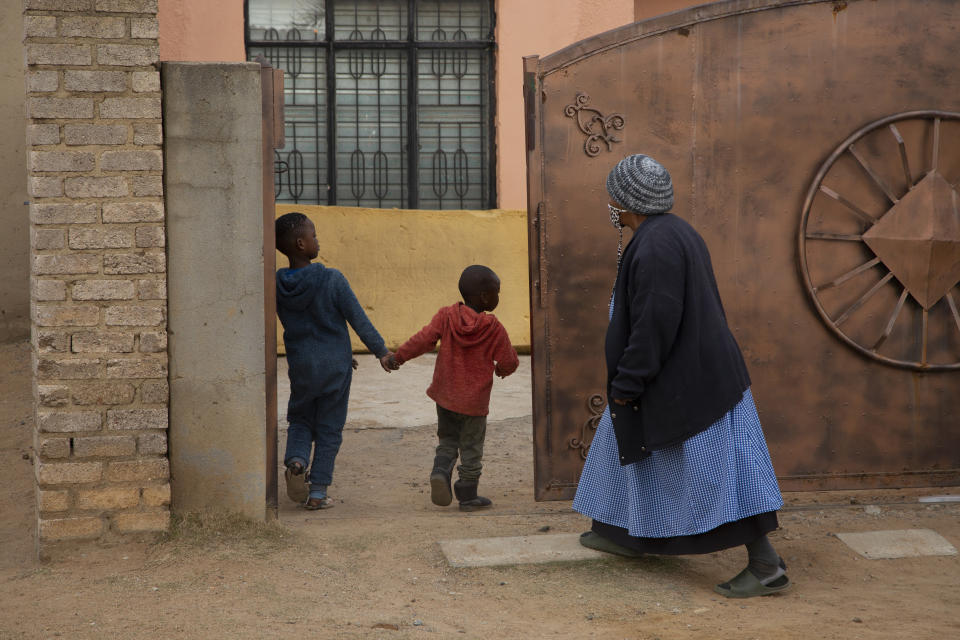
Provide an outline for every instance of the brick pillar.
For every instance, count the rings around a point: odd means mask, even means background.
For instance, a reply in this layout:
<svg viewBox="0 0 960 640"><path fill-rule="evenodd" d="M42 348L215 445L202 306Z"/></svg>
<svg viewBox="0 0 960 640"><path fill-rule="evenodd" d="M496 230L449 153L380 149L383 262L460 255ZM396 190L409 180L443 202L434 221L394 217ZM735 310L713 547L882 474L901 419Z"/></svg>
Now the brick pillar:
<svg viewBox="0 0 960 640"><path fill-rule="evenodd" d="M38 538L41 555L61 541L98 539L163 531L169 524L168 405L166 312L166 277L160 77L157 70L158 46L157 0L23 0L28 124L28 184L30 195L32 281L31 302L36 404L35 460L39 522Z"/></svg>

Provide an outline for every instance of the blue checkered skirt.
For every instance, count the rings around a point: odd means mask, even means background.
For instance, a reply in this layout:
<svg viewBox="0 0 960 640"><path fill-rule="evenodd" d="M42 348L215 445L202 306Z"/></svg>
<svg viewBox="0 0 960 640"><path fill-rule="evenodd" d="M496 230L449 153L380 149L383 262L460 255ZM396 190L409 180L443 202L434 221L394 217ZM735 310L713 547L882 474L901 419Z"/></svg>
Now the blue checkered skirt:
<svg viewBox="0 0 960 640"><path fill-rule="evenodd" d="M780 509L783 503L751 392L748 388L739 403L729 412L707 429L681 443L654 452L647 458L626 466L620 466L618 449L608 406L604 411L591 444L573 503L573 509L598 521L626 529L634 537L660 538L701 534L729 522Z"/></svg>

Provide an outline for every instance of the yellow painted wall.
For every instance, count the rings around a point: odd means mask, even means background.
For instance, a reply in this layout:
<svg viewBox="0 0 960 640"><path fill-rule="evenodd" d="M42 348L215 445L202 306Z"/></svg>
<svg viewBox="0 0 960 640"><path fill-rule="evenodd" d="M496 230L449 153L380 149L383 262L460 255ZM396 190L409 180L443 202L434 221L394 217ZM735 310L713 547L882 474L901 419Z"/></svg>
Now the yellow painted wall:
<svg viewBox="0 0 960 640"><path fill-rule="evenodd" d="M390 348L394 349L429 322L436 310L461 300L456 284L463 269L472 264L484 264L493 269L501 278L500 304L494 313L505 326L514 345L522 349L530 347L526 212L513 210L466 211L431 211L297 205L277 205L277 216L296 210L308 216L316 225L320 249L317 260L344 273L365 311ZM366 350L356 336L352 334L354 350ZM288 266L286 257L277 253L277 266ZM281 332L277 342L283 354Z"/></svg>

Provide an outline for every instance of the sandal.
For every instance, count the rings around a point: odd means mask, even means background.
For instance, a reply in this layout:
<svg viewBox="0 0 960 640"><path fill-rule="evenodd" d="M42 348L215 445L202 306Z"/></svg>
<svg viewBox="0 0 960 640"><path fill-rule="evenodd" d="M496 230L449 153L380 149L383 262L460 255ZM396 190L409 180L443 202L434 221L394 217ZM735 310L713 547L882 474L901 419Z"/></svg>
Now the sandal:
<svg viewBox="0 0 960 640"><path fill-rule="evenodd" d="M310 490L303 474L303 467L299 462L295 462L288 466L285 471L286 493L289 499L299 504L303 504L307 500ZM295 472L294 466L299 466L299 473Z"/></svg>
<svg viewBox="0 0 960 640"><path fill-rule="evenodd" d="M604 552L627 557L643 557L643 553L620 545L607 539L593 531L588 531L580 535L579 541L581 545L590 548Z"/></svg>
<svg viewBox="0 0 960 640"><path fill-rule="evenodd" d="M770 595L783 591L790 587L791 583L784 571L785 567L782 562L776 573L769 577L762 580L757 578L749 569L745 569L729 581L715 586L713 591L729 598L746 598Z"/></svg>
<svg viewBox="0 0 960 640"><path fill-rule="evenodd" d="M304 505L304 508L308 510L318 510L330 508L334 506L334 500L328 496L320 498L309 498Z"/></svg>

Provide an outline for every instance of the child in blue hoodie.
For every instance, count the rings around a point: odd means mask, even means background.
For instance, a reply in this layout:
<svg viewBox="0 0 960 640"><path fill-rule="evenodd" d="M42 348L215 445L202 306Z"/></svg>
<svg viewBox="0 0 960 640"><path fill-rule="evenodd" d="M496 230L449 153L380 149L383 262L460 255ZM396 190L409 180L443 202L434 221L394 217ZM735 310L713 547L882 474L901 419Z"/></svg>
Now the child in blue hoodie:
<svg viewBox="0 0 960 640"><path fill-rule="evenodd" d="M357 360L353 359L347 321L387 372L397 367L390 362L392 354L385 346L384 341L367 317L344 276L337 270L312 261L320 252L314 224L304 214L293 212L279 217L275 223L277 249L289 259L290 267L278 269L276 276L277 313L283 326L291 393L288 406L287 419L289 424L284 462L288 497L310 510L323 509L334 505L326 490L332 481L335 458L341 446L353 369L357 368ZM302 479L312 447L313 454L306 485Z"/></svg>

